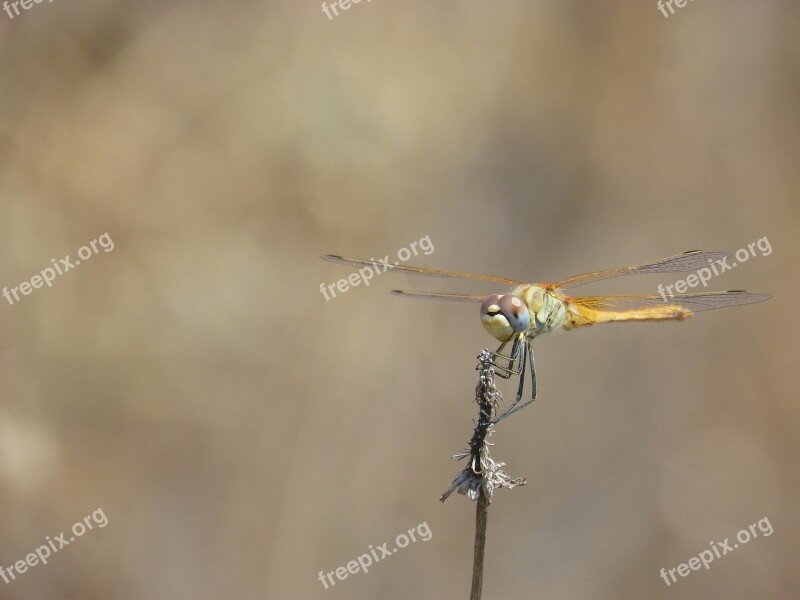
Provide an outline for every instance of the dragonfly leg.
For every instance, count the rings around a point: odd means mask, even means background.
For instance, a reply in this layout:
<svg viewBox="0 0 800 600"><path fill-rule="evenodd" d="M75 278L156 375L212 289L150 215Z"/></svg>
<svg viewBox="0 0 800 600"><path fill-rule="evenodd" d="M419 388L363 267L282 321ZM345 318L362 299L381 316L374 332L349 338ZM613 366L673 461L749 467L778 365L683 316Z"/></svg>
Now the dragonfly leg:
<svg viewBox="0 0 800 600"><path fill-rule="evenodd" d="M520 356L520 347L522 343L519 338L515 338L510 356L506 356L501 353L508 342L503 342L496 352L492 353L493 359L493 365L496 370L496 375L504 379L508 379L513 375L519 375L525 364L521 361L517 362L517 365L514 364ZM497 359L502 359L508 361L506 365L500 365Z"/></svg>
<svg viewBox="0 0 800 600"><path fill-rule="evenodd" d="M536 374L533 353L533 351L527 344L525 349L528 357L528 362L531 373L532 383L532 395L531 399L522 404L517 407L522 395L522 381L524 378L524 369L520 379L521 379L517 397L513 404L492 422L495 424L513 414L524 408L536 400Z"/></svg>
<svg viewBox="0 0 800 600"><path fill-rule="evenodd" d="M518 390L515 400L505 412L507 412L514 408L520 401L522 397L524 389L525 375L525 355L527 351L527 344L522 344L520 349L520 353L519 360L522 367L520 371Z"/></svg>

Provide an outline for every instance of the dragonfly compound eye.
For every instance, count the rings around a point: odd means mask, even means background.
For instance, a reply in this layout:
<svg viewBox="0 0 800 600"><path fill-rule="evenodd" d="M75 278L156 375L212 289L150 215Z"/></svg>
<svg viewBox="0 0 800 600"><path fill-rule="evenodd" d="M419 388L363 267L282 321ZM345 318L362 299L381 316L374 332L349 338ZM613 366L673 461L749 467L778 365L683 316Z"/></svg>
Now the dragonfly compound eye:
<svg viewBox="0 0 800 600"><path fill-rule="evenodd" d="M517 333L526 331L530 326L530 316L527 305L521 298L510 294L500 296L493 294L485 299L481 306L481 319L485 329L498 340L502 342L508 341Z"/></svg>
<svg viewBox="0 0 800 600"><path fill-rule="evenodd" d="M498 301L498 305L502 313L506 318L516 333L527 331L530 326L530 314L527 305L522 299L514 295L508 294L500 297Z"/></svg>

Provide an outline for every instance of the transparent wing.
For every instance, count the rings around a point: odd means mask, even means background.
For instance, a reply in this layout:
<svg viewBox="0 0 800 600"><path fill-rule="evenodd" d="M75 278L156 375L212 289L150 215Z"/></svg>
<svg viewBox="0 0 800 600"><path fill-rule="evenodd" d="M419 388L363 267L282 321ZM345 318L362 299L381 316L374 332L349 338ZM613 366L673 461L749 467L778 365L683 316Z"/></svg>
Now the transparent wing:
<svg viewBox="0 0 800 600"><path fill-rule="evenodd" d="M633 295L611 296L563 297L567 310L567 318L564 327L568 329L606 322L642 321L655 320L680 320L690 317L697 312L766 301L772 296L765 294L751 293L744 291L728 291L677 295L666 300L660 295L645 296Z"/></svg>
<svg viewBox="0 0 800 600"><path fill-rule="evenodd" d="M447 301L470 302L480 302L484 300L486 296L463 294L435 293L427 292L410 292L399 290L392 290L391 294L403 297L419 299L440 300Z"/></svg>
<svg viewBox="0 0 800 600"><path fill-rule="evenodd" d="M510 279L485 275L454 271L422 268L407 265L391 264L387 265L379 261L364 260L344 258L337 255L326 255L321 258L327 261L345 265L360 267L372 267L377 273L390 272L398 272L437 277L456 278L461 278L486 281L508 285L515 286L522 284L522 282Z"/></svg>
<svg viewBox="0 0 800 600"><path fill-rule="evenodd" d="M662 295L631 295L572 297L568 298L568 304L602 311L623 312L634 310L649 309L656 311L673 311L677 307L693 312L717 309L760 302L770 299L771 295L738 291L730 291L676 295L665 300Z"/></svg>
<svg viewBox="0 0 800 600"><path fill-rule="evenodd" d="M727 251L708 251L693 250L682 254L661 259L650 263L615 269L587 273L570 277L552 284L557 288L566 288L573 287L594 281L636 273L644 274L691 271L697 270L710 264L724 259L730 255Z"/></svg>

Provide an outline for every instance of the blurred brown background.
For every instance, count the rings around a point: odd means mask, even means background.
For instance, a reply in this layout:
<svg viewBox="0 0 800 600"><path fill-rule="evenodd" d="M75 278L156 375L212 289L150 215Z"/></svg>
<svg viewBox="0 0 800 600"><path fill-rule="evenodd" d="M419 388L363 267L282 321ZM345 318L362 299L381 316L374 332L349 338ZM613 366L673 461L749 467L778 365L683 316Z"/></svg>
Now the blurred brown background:
<svg viewBox="0 0 800 600"><path fill-rule="evenodd" d="M12 21L0 11L0 286L15 286L107 231L116 245L12 306L0 298L0 564L7 567L100 506L110 521L0 589L0 597L12 599L467 598L470 579L474 506L460 496L437 502L459 466L448 457L465 445L472 427L475 355L494 341L482 331L475 306L404 301L387 295L392 287L489 293L496 288L387 274L326 302L318 288L351 272L319 260L321 253L383 257L428 234L436 252L413 263L537 281L653 259L693 248L736 250L767 235L773 250L711 281L715 289L747 289L774 294L769 303L703 314L684 323L600 326L536 340L540 400L498 428L493 453L529 486L498 493L491 509L485 592L486 599L797 598L798 538L797 240L800 139L798 8L795 3L696 1L664 19L653 2L362 2L329 21L316 2L56 2L38 4ZM767 515L775 534L757 539L667 588L659 574ZM425 521L434 535L326 590L317 578ZM608 281L580 289L586 293L654 292L679 277Z"/></svg>

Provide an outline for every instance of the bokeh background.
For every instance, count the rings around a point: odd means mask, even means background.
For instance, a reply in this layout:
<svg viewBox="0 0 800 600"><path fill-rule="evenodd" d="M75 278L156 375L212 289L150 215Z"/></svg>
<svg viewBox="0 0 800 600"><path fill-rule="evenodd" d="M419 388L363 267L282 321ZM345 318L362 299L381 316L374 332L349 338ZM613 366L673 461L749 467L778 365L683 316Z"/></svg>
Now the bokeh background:
<svg viewBox="0 0 800 600"><path fill-rule="evenodd" d="M795 598L800 594L797 333L800 124L800 8L790 1L696 1L664 19L653 1L362 2L329 21L316 2L57 2L0 21L0 286L13 287L106 231L116 245L12 306L0 298L0 562L7 567L100 507L110 521L0 589L0 598L19 599L158 599L467 598L470 583L474 505L461 496L437 501L460 466L448 457L465 446L472 426L475 355L494 341L483 332L472 305L404 301L387 294L392 287L489 293L494 287L387 274L326 302L318 287L349 275L349 269L319 261L320 254L384 257L427 235L436 249L414 263L536 281L644 261L695 248L736 250L766 236L774 249L713 280L714 287L773 293L768 303L702 314L684 323L609 325L543 337L536 345L540 400L498 428L493 453L529 486L498 493L491 508L486 565L486 599ZM667 588L659 574L766 516L775 530ZM317 578L424 521L434 535L326 590ZM653 292L678 277L613 280L585 287L585 293Z"/></svg>

